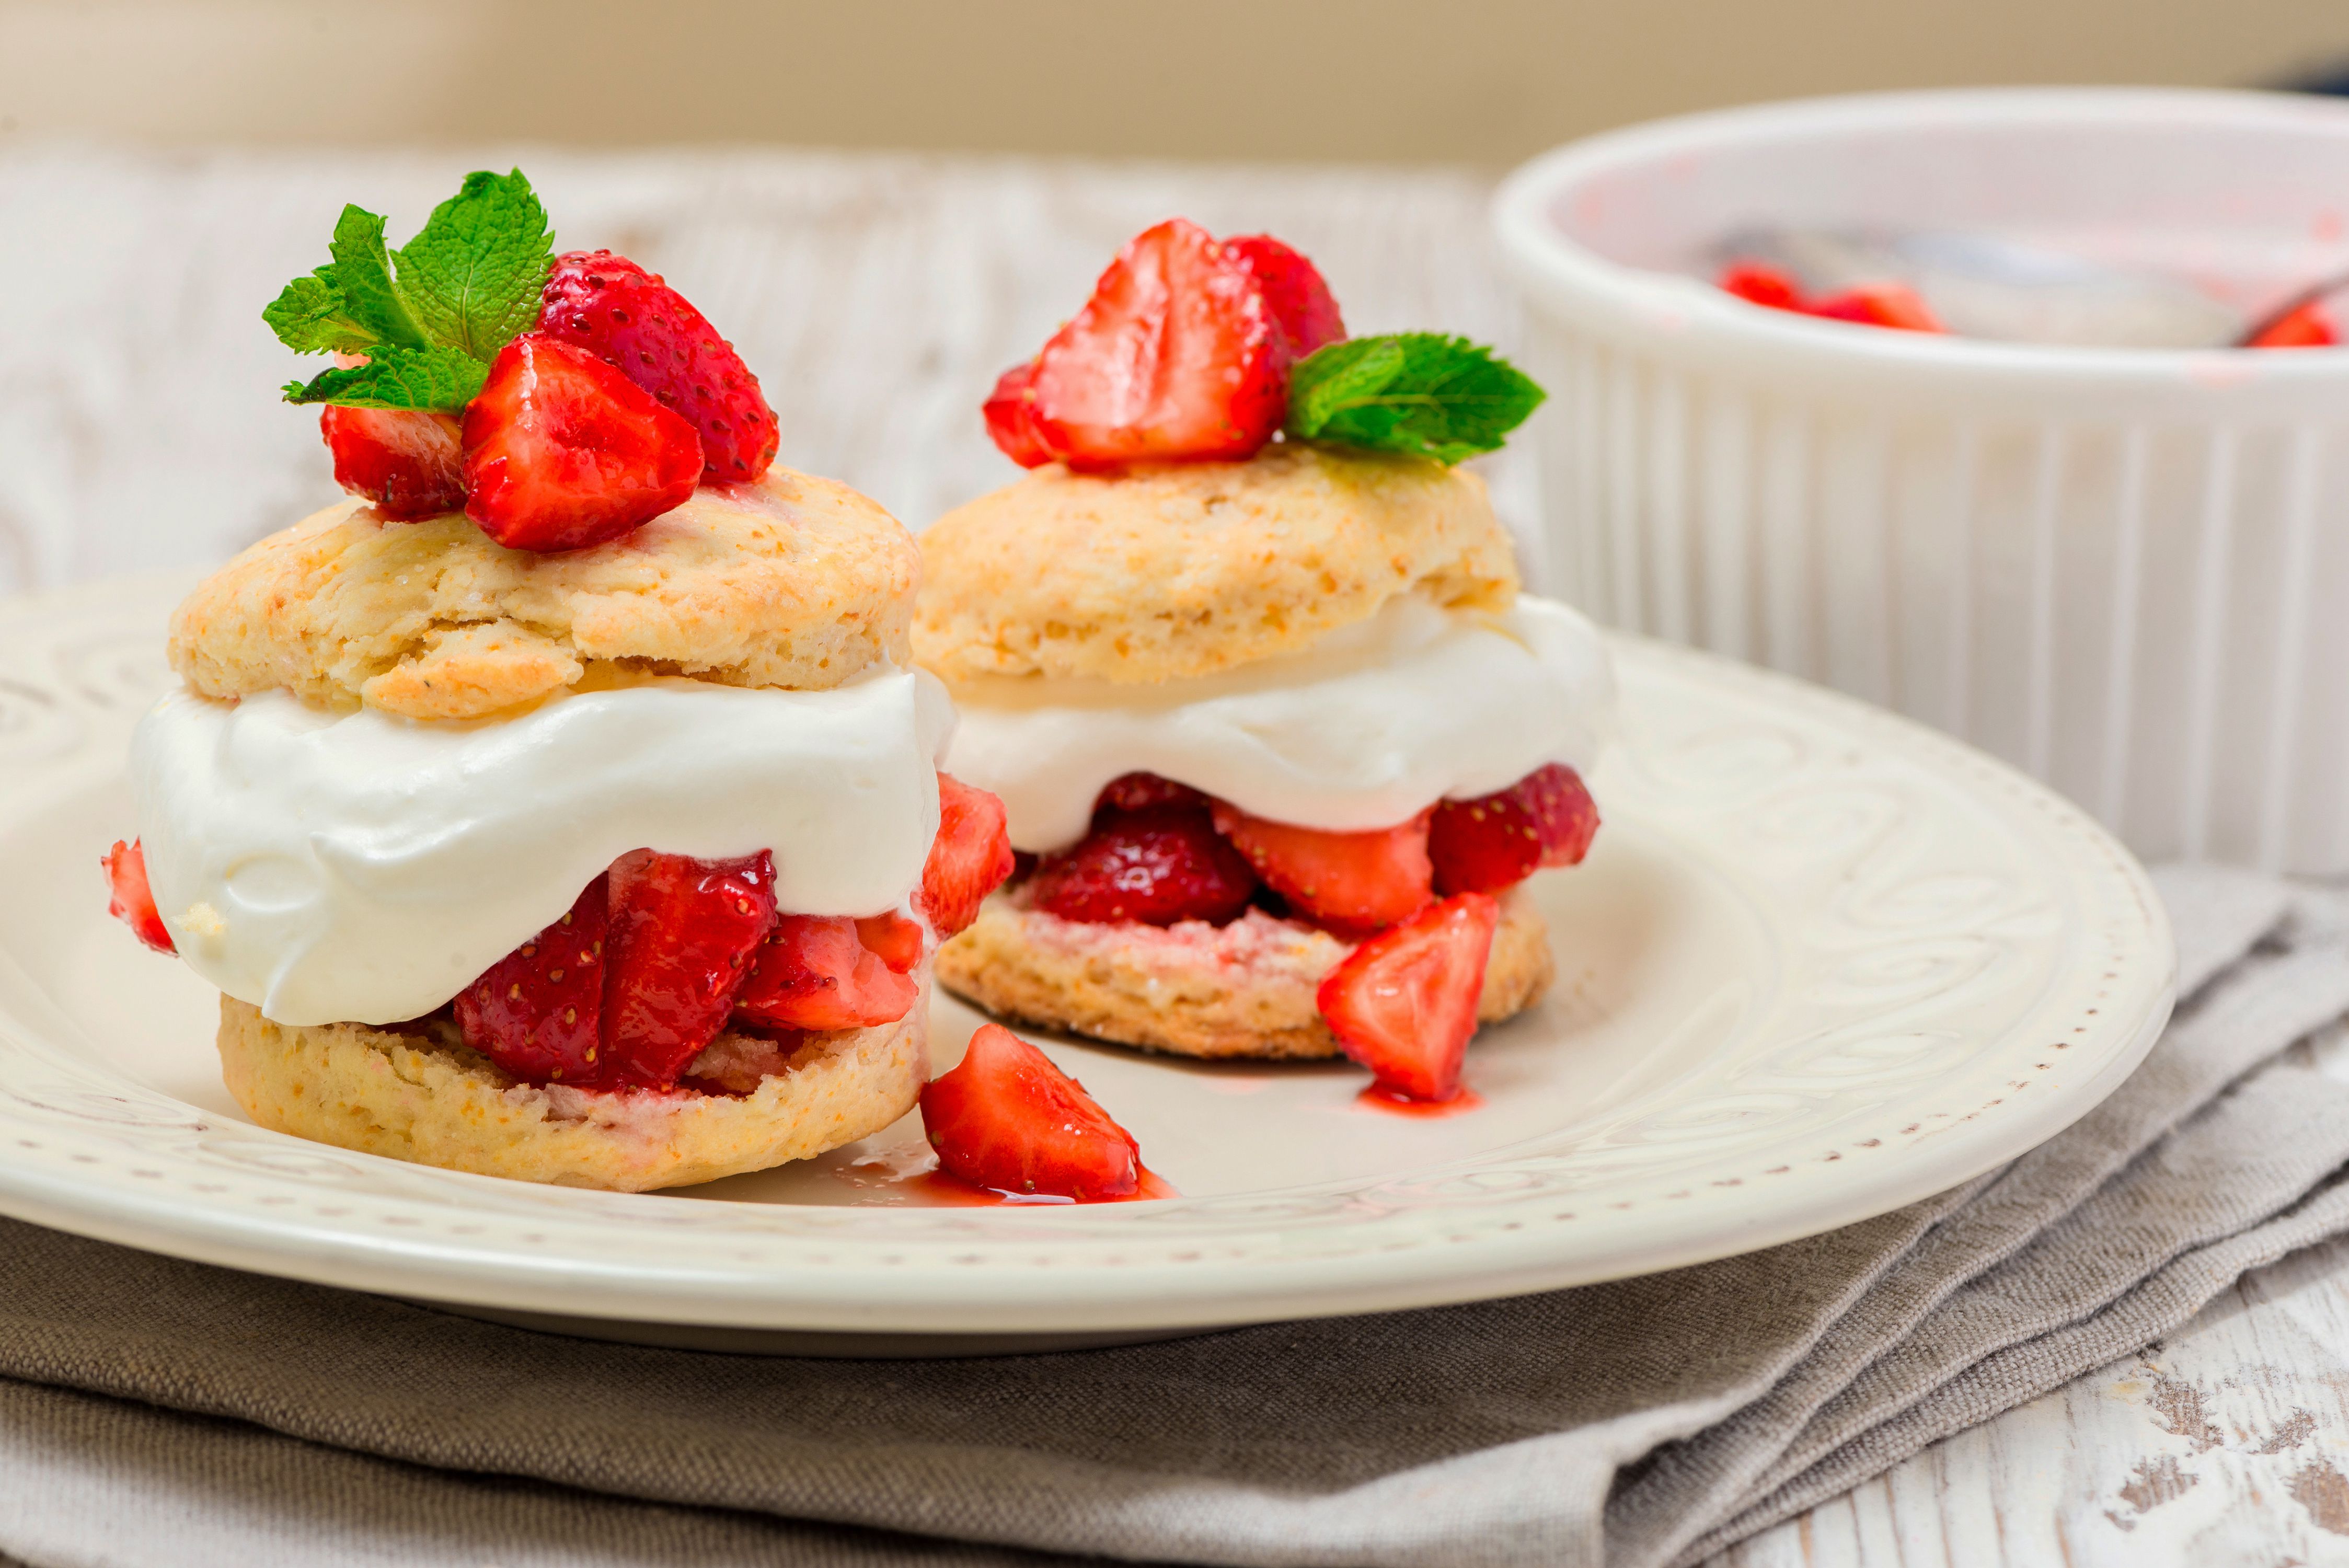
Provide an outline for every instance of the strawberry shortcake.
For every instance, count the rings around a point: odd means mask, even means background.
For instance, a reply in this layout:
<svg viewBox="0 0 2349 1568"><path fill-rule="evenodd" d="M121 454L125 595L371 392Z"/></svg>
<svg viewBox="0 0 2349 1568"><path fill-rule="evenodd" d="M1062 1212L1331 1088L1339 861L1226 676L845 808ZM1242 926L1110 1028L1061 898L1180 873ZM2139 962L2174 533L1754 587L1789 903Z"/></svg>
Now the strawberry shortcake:
<svg viewBox="0 0 2349 1568"><path fill-rule="evenodd" d="M1509 537L1464 459L1495 448L1542 394L1489 350L1434 333L1351 338L1320 274L1296 251L1266 236L1220 242L1179 219L1137 236L1102 276L1091 301L1030 361L1006 373L985 409L991 434L1027 476L938 520L922 537L926 577L912 635L916 660L946 681L962 712L947 767L1002 799L1022 870L937 956L939 982L1000 1014L1117 1042L1200 1057L1356 1057L1389 1093L1432 1101L1454 1097L1468 1037L1536 1001L1554 974L1544 921L1520 886L1537 870L1580 861L1599 820L1582 779L1612 723L1613 675L1596 630L1568 607L1521 593Z"/></svg>
<svg viewBox="0 0 2349 1568"><path fill-rule="evenodd" d="M912 1109L928 1075L925 1028L931 951L1013 867L998 803L936 770L953 719L943 688L907 658L918 555L908 533L875 504L840 485L777 467L778 423L736 352L663 280L607 252L554 254L543 211L520 172L473 175L403 249L387 250L381 218L346 208L326 268L288 286L265 316L288 346L343 358L286 397L322 407L321 426L349 499L250 548L191 593L171 621L169 655L184 684L144 717L131 746L139 835L106 857L116 913L222 992L217 1041L228 1089L262 1125L356 1150L492 1175L627 1191L672 1186L772 1166L867 1136Z"/></svg>

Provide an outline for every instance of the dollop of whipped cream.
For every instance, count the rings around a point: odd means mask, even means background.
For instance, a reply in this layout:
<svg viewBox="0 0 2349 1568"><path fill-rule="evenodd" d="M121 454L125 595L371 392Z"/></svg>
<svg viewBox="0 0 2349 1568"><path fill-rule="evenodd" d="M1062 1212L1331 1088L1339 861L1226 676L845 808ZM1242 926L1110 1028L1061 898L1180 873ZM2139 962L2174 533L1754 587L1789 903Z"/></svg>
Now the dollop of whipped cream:
<svg viewBox="0 0 2349 1568"><path fill-rule="evenodd" d="M1035 853L1062 848L1083 837L1100 789L1120 775L1143 769L1204 790L1261 818L1338 831L1392 827L1443 798L1472 798L1503 789L1550 761L1587 770L1612 730L1616 690L1611 664L1596 628L1567 605L1525 595L1498 615L1449 611L1414 596L1397 596L1371 618L1326 635L1307 650L1209 676L1145 686L1083 679L988 678L955 687L961 714L945 765L948 773L1003 798L1012 845Z"/></svg>
<svg viewBox="0 0 2349 1568"><path fill-rule="evenodd" d="M924 672L882 667L834 690L749 690L675 678L555 696L515 717L418 722L377 712L327 713L279 692L220 703L182 690L166 696L140 720L131 745L130 771L150 885L180 954L204 979L283 1024L389 1023L426 1015L562 913L615 858L637 847L711 859L773 851L780 908L792 913L863 916L905 906L940 822L935 771L955 719L942 686Z"/></svg>

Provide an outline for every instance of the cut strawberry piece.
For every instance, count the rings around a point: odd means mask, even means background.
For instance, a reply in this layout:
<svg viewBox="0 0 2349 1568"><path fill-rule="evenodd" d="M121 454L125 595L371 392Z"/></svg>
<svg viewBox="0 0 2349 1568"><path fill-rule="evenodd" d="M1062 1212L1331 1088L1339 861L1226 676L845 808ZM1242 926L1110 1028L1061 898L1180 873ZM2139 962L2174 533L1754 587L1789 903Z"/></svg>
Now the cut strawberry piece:
<svg viewBox="0 0 2349 1568"><path fill-rule="evenodd" d="M716 862L638 849L618 858L611 867L609 924L599 1082L666 1088L719 1032L750 970L750 961L775 919L772 860L767 853Z"/></svg>
<svg viewBox="0 0 2349 1568"><path fill-rule="evenodd" d="M1428 848L1438 893L1496 892L1523 880L1536 869L1578 864L1584 858L1600 822L1596 806L1577 773L1561 764L1547 764L1506 789L1476 799L1440 802L1432 821Z"/></svg>
<svg viewBox="0 0 2349 1568"><path fill-rule="evenodd" d="M1050 1193L1087 1201L1132 1195L1140 1185L1139 1149L1134 1140L1040 1051L997 1024L983 1024L973 1033L960 1065L926 1086L919 1101L926 1134L946 1171L974 1185L1016 1194Z"/></svg>
<svg viewBox="0 0 2349 1568"><path fill-rule="evenodd" d="M1320 347L1349 336L1337 304L1325 280L1309 260L1286 243L1267 234L1226 240L1226 248L1237 254L1255 276L1274 315L1282 327L1293 356L1301 359Z"/></svg>
<svg viewBox="0 0 2349 1568"><path fill-rule="evenodd" d="M1477 1008L1500 910L1496 900L1483 893L1464 893L1433 905L1418 915L1367 939L1324 978L1317 995L1318 1007L1348 1056L1371 1069L1381 1087L1420 1100L1443 1101L1456 1096L1465 1047L1477 1026Z"/></svg>
<svg viewBox="0 0 2349 1568"><path fill-rule="evenodd" d="M702 454L693 428L614 367L582 349L534 334L523 334L499 351L481 392L467 406L462 423L467 515L498 543L546 552L582 548L621 537L649 519L677 507L692 494L702 470Z"/></svg>
<svg viewBox="0 0 2349 1568"><path fill-rule="evenodd" d="M321 433L333 456L335 480L347 491L371 501L385 517L397 521L411 521L460 511L465 502L460 421L452 415L436 411L362 408L330 406L321 410Z"/></svg>
<svg viewBox="0 0 2349 1568"><path fill-rule="evenodd" d="M1323 831L1249 816L1220 800L1214 807L1214 825L1246 856L1262 880L1303 914L1315 921L1350 930L1373 930L1410 917L1433 897L1433 873L1428 853L1429 811L1391 829L1355 832Z"/></svg>
<svg viewBox="0 0 2349 1568"><path fill-rule="evenodd" d="M1037 468L1057 459L1034 423L1031 386L1035 366L1031 361L1005 371L982 408L989 436L1005 454L1024 468Z"/></svg>
<svg viewBox="0 0 2349 1568"><path fill-rule="evenodd" d="M2243 345L2248 347L2268 349L2332 346L2340 341L2333 325L2320 301L2309 300L2271 321Z"/></svg>
<svg viewBox="0 0 2349 1568"><path fill-rule="evenodd" d="M854 923L859 942L869 951L879 956L888 968L900 975L910 973L920 962L925 938L919 923L894 912L877 916L859 918Z"/></svg>
<svg viewBox="0 0 2349 1568"><path fill-rule="evenodd" d="M109 913L123 922L143 944L160 954L176 954L175 944L160 918L150 889L141 843L135 840L126 842L118 841L100 861L109 885Z"/></svg>
<svg viewBox="0 0 2349 1568"><path fill-rule="evenodd" d="M1132 772L1112 780L1098 795L1095 805L1096 817L1104 810L1139 811L1160 806L1180 805L1206 809L1210 803L1210 798L1195 789L1149 772Z"/></svg>
<svg viewBox="0 0 2349 1568"><path fill-rule="evenodd" d="M1941 335L1946 331L1920 294L1904 284L1888 282L1861 285L1807 305L1807 313L1823 318L1842 320L1873 326Z"/></svg>
<svg viewBox="0 0 2349 1568"><path fill-rule="evenodd" d="M1767 308L1800 313L1807 311L1799 287L1788 273L1762 263L1737 263L1726 268L1718 280L1718 287L1749 303Z"/></svg>
<svg viewBox="0 0 2349 1568"><path fill-rule="evenodd" d="M968 786L941 772L937 776L941 819L914 903L941 939L960 933L976 919L984 898L1010 875L1014 866L1002 801L991 793Z"/></svg>
<svg viewBox="0 0 2349 1568"><path fill-rule="evenodd" d="M733 1001L738 1015L762 1027L831 1030L867 1027L893 1022L907 1014L919 994L916 981L893 968L859 940L858 923L848 918L781 915L758 949L751 974Z"/></svg>
<svg viewBox="0 0 2349 1568"><path fill-rule="evenodd" d="M1176 218L1131 240L1098 281L1092 298L1040 351L1027 390L1032 428L1042 446L1073 467L1102 467L1144 459L1246 459L1268 442L1285 415L1290 352L1285 336L1247 263L1195 225Z"/></svg>
<svg viewBox="0 0 2349 1568"><path fill-rule="evenodd" d="M513 1077L530 1081L590 1082L603 1076L599 1060L609 913L609 878L599 874L562 917L487 970L455 998L455 1013L466 1042Z"/></svg>
<svg viewBox="0 0 2349 1568"><path fill-rule="evenodd" d="M708 479L720 482L751 482L766 473L779 449L779 420L763 397L757 378L701 314L658 276L608 251L568 253L556 258L543 293L538 332L576 346L616 366L663 407L688 418L698 434Z"/></svg>
<svg viewBox="0 0 2349 1568"><path fill-rule="evenodd" d="M1206 810L1197 806L1161 805L1136 811L1098 811L1092 832L1070 850L1041 858L1031 883L1035 907L1067 920L1103 923L1129 921L1162 926L1191 919L1220 924L1237 916L1246 907L1257 882L1246 859L1217 833Z"/></svg>

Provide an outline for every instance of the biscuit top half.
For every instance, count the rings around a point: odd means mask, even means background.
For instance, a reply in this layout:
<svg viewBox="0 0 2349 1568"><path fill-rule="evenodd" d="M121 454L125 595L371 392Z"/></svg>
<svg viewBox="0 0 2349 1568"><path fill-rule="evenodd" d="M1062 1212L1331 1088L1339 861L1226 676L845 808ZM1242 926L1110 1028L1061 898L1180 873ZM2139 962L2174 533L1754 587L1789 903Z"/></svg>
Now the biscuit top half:
<svg viewBox="0 0 2349 1568"><path fill-rule="evenodd" d="M1044 676L1148 684L1204 676L1307 647L1332 630L1372 617L1391 598L1415 593L1444 607L1499 611L1513 602L1518 586L1510 542L1478 476L1415 458L1278 445L1247 460L1165 463L1095 475L1048 465L943 517L921 535L924 583L911 637L916 659L952 684L990 676Z"/></svg>
<svg viewBox="0 0 2349 1568"><path fill-rule="evenodd" d="M284 687L309 701L342 709L363 704L412 718L472 719L596 679L666 674L741 686L821 689L840 686L879 660L905 662L920 557L910 534L878 505L844 485L776 467L756 484L700 487L684 502L614 542L555 554L502 547L460 513L412 522L390 521L363 500L347 500L253 545L200 586L174 613L168 646L171 665L196 692L220 698Z"/></svg>

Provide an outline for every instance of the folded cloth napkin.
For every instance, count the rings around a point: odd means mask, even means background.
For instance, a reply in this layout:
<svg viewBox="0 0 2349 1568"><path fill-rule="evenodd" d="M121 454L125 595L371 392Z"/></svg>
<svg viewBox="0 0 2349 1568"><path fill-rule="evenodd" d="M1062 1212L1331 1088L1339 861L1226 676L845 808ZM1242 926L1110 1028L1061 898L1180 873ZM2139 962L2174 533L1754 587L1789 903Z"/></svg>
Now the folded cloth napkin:
<svg viewBox="0 0 2349 1568"><path fill-rule="evenodd" d="M267 1565L1021 1564L1089 1558L1227 1564L1666 1565L1690 1563L1865 1480L1930 1443L2127 1354L2179 1324L2243 1272L2349 1228L2349 1077L2305 1040L2349 1011L2349 901L2239 872L2173 867L2158 877L2178 931L2185 1004L2139 1073L2080 1123L2004 1169L1904 1212L1765 1252L1641 1279L1467 1306L1251 1328L1152 1346L1025 1358L895 1363L757 1358L626 1347L518 1331L394 1302L184 1264L0 1221L0 1551L34 1565Z"/></svg>

